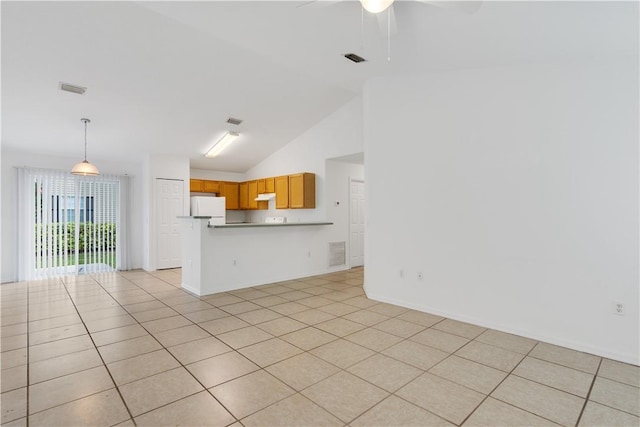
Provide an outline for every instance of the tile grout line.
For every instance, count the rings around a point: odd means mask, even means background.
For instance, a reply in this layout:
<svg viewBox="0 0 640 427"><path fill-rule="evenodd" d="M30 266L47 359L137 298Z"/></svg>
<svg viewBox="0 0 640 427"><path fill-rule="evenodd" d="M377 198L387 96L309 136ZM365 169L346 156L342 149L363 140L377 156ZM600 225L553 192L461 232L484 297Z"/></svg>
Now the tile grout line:
<svg viewBox="0 0 640 427"><path fill-rule="evenodd" d="M77 313L80 318L89 338L91 341L97 354L102 362L103 366L107 372L118 394L128 413L130 418L135 425L137 425L134 420L131 412L127 403L121 393L110 371L107 366L101 353L99 352L94 340L86 325L84 320L71 296L67 287L67 284L63 282L63 285ZM91 275L86 275L89 277L104 290L101 284Z"/></svg>
<svg viewBox="0 0 640 427"><path fill-rule="evenodd" d="M200 382L200 380L193 375L180 360L179 360L169 351L167 347L166 347L156 338L154 334L150 332L146 327L127 311L125 307L121 305L118 301L117 301L121 308L122 308L137 322L139 326L143 328L161 347L161 349L165 350L179 365L179 367L183 368L203 389L203 390L184 396L177 400L169 402L165 404L149 410L149 411L136 415L141 416L156 410L160 408L165 407L172 404L180 401L200 393L203 391L207 392L210 396L216 400L237 422L239 422L238 418L234 416L232 412L214 396L211 392L205 385ZM167 307L171 308L173 311L173 308L165 303L161 300L156 297L152 294L148 293L158 301L159 301ZM121 396L120 390L120 386L114 380L114 384L118 391ZM129 411L131 418L132 422L137 426L135 419L132 415L130 411ZM177 368L166 370L153 375L157 375L175 369L179 369ZM106 363L105 362L105 367L111 376L111 373ZM127 358L121 360L126 360L135 357L140 356L138 355ZM150 377L143 377L135 381L141 380ZM192 324L196 325L202 329L200 326L192 322ZM184 317L181 313L177 313L182 317ZM138 286L135 282L131 282L135 285ZM98 282L98 283L102 288L102 284ZM125 401L123 397L123 400L126 406L126 401ZM185 317L188 320L191 322L191 320ZM165 283L169 283L166 280ZM159 320L158 318L153 320ZM142 353L145 354L150 354L148 353ZM135 382L133 381L128 384ZM205 330L205 332L210 333ZM144 291L149 293L146 290ZM165 280L159 279L163 281ZM179 289L181 288L176 288ZM172 317L174 316L169 316ZM176 329L178 328L173 328ZM225 352L228 353L230 352ZM128 410L128 405L127 408Z"/></svg>
<svg viewBox="0 0 640 427"><path fill-rule="evenodd" d="M538 360L542 360L529 355L539 344L544 343L539 341L536 344L514 368L508 375L505 380L512 375L516 377L551 389L562 392L586 401L586 398L581 397L565 391L540 382L525 378L513 373L514 370L528 357L534 358ZM494 396L490 396L494 399L511 406L534 415L538 417L542 418L556 424L560 424L557 422L549 419L539 414L537 414L528 410L512 404ZM595 379L595 373L594 376Z"/></svg>
<svg viewBox="0 0 640 427"><path fill-rule="evenodd" d="M602 365L603 360L601 357L599 362L598 367L595 372L588 392L586 396L581 410L575 425L578 426L581 420L585 410L594 386L596 381L598 377L598 374ZM607 406L608 408L608 405L604 405Z"/></svg>
<svg viewBox="0 0 640 427"><path fill-rule="evenodd" d="M500 401L510 406L524 411L549 421L554 422L540 415L534 413L527 410L514 405L508 402L505 402L490 395L494 392L510 377L517 368L535 348L539 343L537 340L536 343L524 356L507 374L489 393L487 393L485 397L474 409L459 425L463 425L478 409L489 397Z"/></svg>
<svg viewBox="0 0 640 427"><path fill-rule="evenodd" d="M337 337L337 339L342 339L352 343L355 345L360 345L352 342L346 338L348 337L361 331L361 330L365 330L371 328L375 329L374 326L387 320L399 317L400 316L405 313L399 313L394 316L390 316L389 319L376 323L375 324L370 326L365 324L362 324L358 322L354 322L364 327L360 330L344 336L337 336L330 332L328 332L318 328L315 328L316 324L309 324L304 322L300 322L306 325L305 326L302 330L309 328L313 328ZM417 332L414 334L406 338L402 337L403 341L408 341L424 345L427 347L432 348L431 346L410 340L410 338L420 333L425 330L430 329L434 326L441 322L445 320L447 318L444 318L429 327L425 327L422 331ZM371 311L368 309L373 306L363 307L361 307L349 304L342 302L345 300L343 299L341 300L331 300L331 303L325 305L337 304L336 303L346 304L351 306L356 309L354 312L357 312L363 310ZM535 345L511 371L510 371L500 384L497 385L493 390L494 390L507 378L511 375L516 375L512 373L520 364L527 357L528 357L531 352L535 347ZM177 313L176 317L178 315L185 318L190 321L192 325L196 325L201 329L208 333L212 337L216 338L216 336L200 326L200 324L192 321L186 317L183 313L177 312ZM170 306L162 300L161 300L153 294L148 295L154 298L154 300L159 301L167 307L168 307L175 311L173 307L175 306ZM353 366L378 354L383 354L379 351L375 351L374 349L374 353L366 358L351 365L349 366ZM264 309L272 311L269 306L263 306L259 304L256 305L260 308L256 308L255 310L251 310L248 312L260 310ZM212 308L216 308L220 309L220 307L216 306L215 305L210 303L206 300L193 296L196 298L200 301L207 303L207 304L212 306ZM245 328L252 327L258 327L258 329L262 329L258 326L259 324L269 322L267 321L263 322L255 323L249 323L249 325ZM133 318L145 331L154 337L154 338L157 342L158 340L153 333L151 333L134 318ZM311 307L301 303L297 303L303 305L307 308L306 309L302 311L306 311L316 309L323 307L324 306L316 307ZM248 302L253 303L253 299L246 299L245 297L231 294L229 294ZM239 352L240 349L256 344L260 343L258 342L259 343L250 344L246 346L237 349L231 348L233 349L229 351L233 351L237 353L240 353L240 355L246 357ZM438 362L435 366L440 363L454 355L456 351L460 350L458 349L459 350L454 350L454 352L449 353L449 355L444 359ZM281 313L277 312L282 318L288 318L297 321L297 320L290 317L290 315L285 315ZM345 315L336 316L330 313L327 313L334 316L334 319L343 318L351 313L343 314ZM268 366L271 366L276 363L287 360L296 356L298 355L294 355L274 363ZM476 408L472 413L486 400L493 391L491 391ZM308 288L310 287L302 289L290 288L293 292L294 291L304 292L304 289L310 289ZM257 411L255 412L258 412L271 406L276 404L282 400L284 399L282 399L277 402L275 402L269 405L268 406ZM236 315L226 312L229 315L224 317L234 317L243 320ZM132 284L133 284L143 291L148 294L148 291L145 289L141 288L136 284L133 281ZM294 303L305 298L300 298L296 300L287 300L287 303L294 302ZM351 373L347 371L348 367L344 369L338 366L339 371L338 372L344 371L348 373ZM292 395L299 394L306 398L301 392L294 389L294 394ZM283 334L279 336L273 335L273 338L269 338L271 339L276 338L282 340L281 336L287 334ZM303 353L300 354L309 353L314 349L307 350L301 349ZM358 416L358 417L363 415L365 413L366 413L373 408L374 407L372 407L363 412L364 413L359 415ZM321 297L321 295L310 294L310 297ZM161 348L162 348L168 351L167 347L165 347L161 342L160 344ZM502 350L502 347L494 346L491 344L484 343L484 344L489 345L493 347L501 348ZM266 371L267 366L265 367L260 367L260 370ZM552 388L556 388L546 385L547 384L537 383L548 387ZM564 367L568 369L574 369L572 368L561 365L557 365ZM351 297L355 298L356 297L360 297L360 295L354 295ZM329 344L327 343L318 346L313 348L321 347L323 345ZM425 326L413 322L409 322L415 324L422 326ZM211 395L211 392L203 386L203 388L209 392ZM116 300L117 303L123 308L124 308L120 303ZM179 360L178 362L179 364L184 367L184 366ZM96 281L98 285L102 286L102 284ZM277 294L269 294L272 296L277 296ZM475 338L469 341L469 342L474 341L476 341ZM278 381L282 382L279 378L275 377ZM594 381L593 379L594 382L597 375L597 374L594 375ZM337 282L339 281L335 281L330 284L338 283ZM330 289L335 292L338 289ZM586 402L589 398L585 399L585 404L586 406ZM65 285L65 288L68 294L68 290ZM388 333L389 332L378 330L382 332ZM544 361L555 364L557 363L546 361ZM471 361L475 363L479 363L481 362ZM555 389L563 392L565 391L563 390ZM390 393L390 395L395 395L395 393ZM181 400L185 398L189 396L186 396L181 399L178 400ZM450 333L446 331L441 331L439 332L443 332ZM326 361L330 364L333 365L333 363ZM536 383L538 382L530 380L526 380L531 381ZM251 415L252 414L248 414L245 418ZM83 320L83 323L86 329L86 323L85 325ZM365 348L372 350L367 347L362 346ZM602 363L602 359L600 359L600 364ZM107 366L106 365L103 360L103 365ZM423 373L428 371L429 370L424 370ZM130 315L132 314L127 312L129 316ZM181 288L175 287L179 290ZM242 376L249 375L250 374L246 374ZM592 393L590 389L589 394ZM384 400L388 398L388 396L384 399L382 400ZM268 371L265 373L270 374ZM165 281L162 279L158 279L163 281ZM323 286L327 284L325 284L319 286ZM77 311L77 307L75 307L76 311ZM370 311L373 312L371 313L375 313L377 312ZM347 320L352 321L349 319L344 319ZM289 333L292 333L296 331L293 331ZM392 334L390 334L396 336L398 335ZM333 342L337 340L334 340L330 342ZM368 381L363 379L365 381L369 383ZM375 386L375 383L371 385ZM584 404L583 406L583 412L584 410ZM322 380L321 380L317 382L324 381ZM311 385L307 387L307 388L312 386ZM512 407L513 405L508 404ZM386 355L385 355L387 357L391 357ZM405 363L405 362L400 361L400 362ZM240 377L236 377L238 378L242 377L241 375ZM593 381L592 383L592 388L593 386ZM74 306L75 306L75 302L74 301ZM273 320L277 320L275 319L270 319ZM114 328L109 328L112 329L116 329ZM258 372L259 371L254 371L254 372ZM257 289L255 290L259 290L261 289ZM366 294L364 297L366 298ZM196 311L200 311L202 310L198 310ZM240 313L238 314L242 314L244 313ZM293 313L291 314L295 314L297 313ZM242 329L244 328L240 328L238 329ZM535 344L537 345L539 342ZM94 342L94 346L95 348L95 344ZM298 347L296 346L294 345L294 347ZM172 355L174 358L176 357ZM215 396L213 396L214 398L215 400ZM237 419L235 416L233 417ZM129 281L131 280L126 279ZM220 310L224 311L223 309ZM461 348L464 347L463 345ZM283 398L286 399L287 397ZM230 411L227 412L231 413ZM579 416L582 416L582 412L581 415ZM108 290L107 293L109 293ZM270 332L269 335L271 335ZM346 298L349 299L351 298ZM72 301L73 303L73 298ZM215 320L217 319L212 319ZM321 323L323 322L318 322ZM177 328L172 328L175 329ZM509 351L511 350L506 350ZM398 359L393 359L396 360ZM540 359L543 360L545 359ZM197 377L196 380L197 382ZM231 381L233 380L228 380ZM114 383L115 385L115 380ZM223 384L225 383L220 383ZM175 402L170 402L173 403ZM162 405L165 406L167 405Z"/></svg>
<svg viewBox="0 0 640 427"><path fill-rule="evenodd" d="M27 327L26 346L27 360L26 359L27 366L26 391L26 415L25 413L26 421L26 427L29 427L30 421L30 357L30 339L29 326L30 294L29 289L27 284L27 311L26 309L27 317L26 315Z"/></svg>

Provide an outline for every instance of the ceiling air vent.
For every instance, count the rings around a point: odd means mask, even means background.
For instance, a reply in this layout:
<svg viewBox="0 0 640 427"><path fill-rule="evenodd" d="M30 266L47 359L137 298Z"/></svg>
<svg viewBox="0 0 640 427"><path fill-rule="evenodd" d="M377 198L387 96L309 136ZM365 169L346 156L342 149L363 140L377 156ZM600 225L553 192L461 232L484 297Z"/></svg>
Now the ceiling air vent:
<svg viewBox="0 0 640 427"><path fill-rule="evenodd" d="M367 60L361 57L356 54L352 53L346 53L348 54L344 54L344 57L356 63L364 62Z"/></svg>
<svg viewBox="0 0 640 427"><path fill-rule="evenodd" d="M227 121L227 123L235 125L240 125L243 121L243 120L231 117L229 117Z"/></svg>
<svg viewBox="0 0 640 427"><path fill-rule="evenodd" d="M64 91L66 91L78 94L84 94L88 88L79 86L66 83L60 82L59 88Z"/></svg>

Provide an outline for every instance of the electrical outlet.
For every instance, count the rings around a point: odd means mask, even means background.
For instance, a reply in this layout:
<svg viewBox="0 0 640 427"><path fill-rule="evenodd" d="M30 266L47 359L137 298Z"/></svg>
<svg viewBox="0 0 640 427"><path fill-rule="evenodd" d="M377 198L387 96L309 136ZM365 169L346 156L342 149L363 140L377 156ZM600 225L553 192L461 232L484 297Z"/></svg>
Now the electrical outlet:
<svg viewBox="0 0 640 427"><path fill-rule="evenodd" d="M404 278L404 270L400 269L399 272L399 276L401 279Z"/></svg>
<svg viewBox="0 0 640 427"><path fill-rule="evenodd" d="M417 278L418 280L422 280L423 278L423 274L422 272L418 272L417 274Z"/></svg>
<svg viewBox="0 0 640 427"><path fill-rule="evenodd" d="M624 316L625 314L625 308L623 304L619 302L613 302L612 306L613 310L613 314L621 316Z"/></svg>

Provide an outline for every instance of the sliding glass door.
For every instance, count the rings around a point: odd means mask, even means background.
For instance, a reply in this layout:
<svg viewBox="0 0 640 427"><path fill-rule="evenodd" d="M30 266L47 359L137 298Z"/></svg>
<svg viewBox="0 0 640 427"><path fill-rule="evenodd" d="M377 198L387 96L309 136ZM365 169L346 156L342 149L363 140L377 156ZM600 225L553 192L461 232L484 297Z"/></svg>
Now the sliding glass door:
<svg viewBox="0 0 640 427"><path fill-rule="evenodd" d="M115 271L118 266L119 233L120 223L120 181L118 177L101 176L95 177L81 177L69 175L67 172L31 169L20 169L20 202L21 242L19 255L21 280L29 280L56 276Z"/></svg>

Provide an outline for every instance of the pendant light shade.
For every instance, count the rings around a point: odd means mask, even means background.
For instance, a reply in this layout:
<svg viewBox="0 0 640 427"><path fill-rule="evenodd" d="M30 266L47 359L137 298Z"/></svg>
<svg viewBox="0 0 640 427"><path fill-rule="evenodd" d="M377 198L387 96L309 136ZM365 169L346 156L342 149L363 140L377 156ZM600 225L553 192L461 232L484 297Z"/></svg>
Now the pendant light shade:
<svg viewBox="0 0 640 427"><path fill-rule="evenodd" d="M72 168L71 173L75 175L81 175L86 176L91 175L91 176L95 175L99 175L99 172L96 166L92 164L86 160L78 163Z"/></svg>
<svg viewBox="0 0 640 427"><path fill-rule="evenodd" d="M77 163L72 169L70 173L74 175L91 176L99 175L99 171L96 166L87 161L86 155L87 147L87 125L91 120L83 117L81 120L84 124L84 161Z"/></svg>

